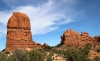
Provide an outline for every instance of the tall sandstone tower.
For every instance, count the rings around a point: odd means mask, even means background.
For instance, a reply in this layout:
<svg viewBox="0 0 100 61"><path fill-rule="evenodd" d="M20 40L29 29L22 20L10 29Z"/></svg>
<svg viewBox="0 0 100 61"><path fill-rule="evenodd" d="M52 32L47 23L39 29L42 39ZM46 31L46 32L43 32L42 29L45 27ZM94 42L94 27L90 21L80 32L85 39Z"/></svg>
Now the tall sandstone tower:
<svg viewBox="0 0 100 61"><path fill-rule="evenodd" d="M37 48L41 48L41 46L42 45L38 44L32 40L32 34L30 30L31 30L30 20L28 16L26 14L18 12L14 12L13 14L8 21L7 26L7 32L6 39L7 37L6 47L5 51L15 51L13 50L19 49L23 50Z"/></svg>

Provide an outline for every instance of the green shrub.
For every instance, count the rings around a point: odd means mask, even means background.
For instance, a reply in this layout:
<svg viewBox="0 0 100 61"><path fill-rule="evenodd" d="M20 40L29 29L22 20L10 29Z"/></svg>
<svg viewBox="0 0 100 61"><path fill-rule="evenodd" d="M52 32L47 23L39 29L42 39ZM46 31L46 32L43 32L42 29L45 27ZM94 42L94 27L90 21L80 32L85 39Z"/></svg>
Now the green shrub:
<svg viewBox="0 0 100 61"><path fill-rule="evenodd" d="M61 47L61 46L60 42L57 46L56 44L56 47Z"/></svg>
<svg viewBox="0 0 100 61"><path fill-rule="evenodd" d="M7 51L6 53L5 51L5 54L9 54L11 53Z"/></svg>
<svg viewBox="0 0 100 61"><path fill-rule="evenodd" d="M46 61L53 61L52 57L53 56L49 55L48 54L47 59Z"/></svg>
<svg viewBox="0 0 100 61"><path fill-rule="evenodd" d="M80 47L80 51L84 53L85 55L89 55L88 54L90 50L92 45L90 44L86 44L84 48L82 50Z"/></svg>
<svg viewBox="0 0 100 61"><path fill-rule="evenodd" d="M52 49L52 47L50 46L46 46L45 48L44 46L44 51L51 51Z"/></svg>
<svg viewBox="0 0 100 61"><path fill-rule="evenodd" d="M68 49L65 53L65 57L67 58L67 61L90 61L90 59L86 56L88 55L86 55L82 52L74 49L72 48Z"/></svg>
<svg viewBox="0 0 100 61"><path fill-rule="evenodd" d="M29 55L28 51L23 51L18 49L14 51L12 55L10 55L10 58L9 56L8 61L29 61L30 58Z"/></svg>
<svg viewBox="0 0 100 61"><path fill-rule="evenodd" d="M100 61L100 57L98 56L97 56L91 61Z"/></svg>
<svg viewBox="0 0 100 61"><path fill-rule="evenodd" d="M55 54L52 52L51 51L49 55L52 56Z"/></svg>
<svg viewBox="0 0 100 61"><path fill-rule="evenodd" d="M98 51L96 52L100 52L100 48L96 50Z"/></svg>
<svg viewBox="0 0 100 61"><path fill-rule="evenodd" d="M7 56L4 52L0 52L0 61L7 61Z"/></svg>
<svg viewBox="0 0 100 61"><path fill-rule="evenodd" d="M43 52L42 52L39 50L31 50L29 54L30 56L30 61L44 61L44 56Z"/></svg>

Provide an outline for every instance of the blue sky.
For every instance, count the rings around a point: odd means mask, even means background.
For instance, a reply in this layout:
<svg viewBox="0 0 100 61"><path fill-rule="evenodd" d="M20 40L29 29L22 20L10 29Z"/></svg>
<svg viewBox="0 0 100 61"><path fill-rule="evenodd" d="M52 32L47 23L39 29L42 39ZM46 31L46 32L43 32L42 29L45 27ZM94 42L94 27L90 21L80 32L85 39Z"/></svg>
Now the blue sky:
<svg viewBox="0 0 100 61"><path fill-rule="evenodd" d="M6 27L8 20L12 14L12 13L16 11L24 13L28 15L31 21L31 29L33 37L33 39L35 42L43 44L44 42L50 45L50 46L54 46L61 42L60 36L63 35L64 31L66 31L68 29L72 29L79 32L80 34L81 30L83 32L88 32L91 36L100 35L100 0L0 0L0 50L4 49L6 45L6 33L7 31Z"/></svg>

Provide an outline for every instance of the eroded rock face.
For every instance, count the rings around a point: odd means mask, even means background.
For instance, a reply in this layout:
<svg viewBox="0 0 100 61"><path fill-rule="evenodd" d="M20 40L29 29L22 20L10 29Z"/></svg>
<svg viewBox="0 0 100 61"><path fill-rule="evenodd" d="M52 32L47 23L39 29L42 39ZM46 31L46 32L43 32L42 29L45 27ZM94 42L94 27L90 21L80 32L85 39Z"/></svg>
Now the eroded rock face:
<svg viewBox="0 0 100 61"><path fill-rule="evenodd" d="M95 36L94 39L96 39L99 43L100 41L100 36Z"/></svg>
<svg viewBox="0 0 100 61"><path fill-rule="evenodd" d="M83 46L87 44L94 44L98 42L96 41L100 41L100 38L98 37L94 37L96 38L91 37L87 32L81 32L81 34L80 34L77 32L70 29L65 32L64 33L62 37L61 35L61 44L64 45L69 45L73 46L82 45Z"/></svg>
<svg viewBox="0 0 100 61"><path fill-rule="evenodd" d="M61 41L62 39L61 44L66 45L71 45L69 44L78 45L78 41L80 41L80 38L79 33L70 29L65 32L64 33L62 37L61 35Z"/></svg>
<svg viewBox="0 0 100 61"><path fill-rule="evenodd" d="M13 12L13 14L8 21L7 28L10 29L23 29L30 30L31 29L30 24L30 20L28 16L26 14L18 12Z"/></svg>
<svg viewBox="0 0 100 61"><path fill-rule="evenodd" d="M30 30L31 30L30 21L29 17L25 14L23 13L18 12L14 12L13 14L8 21L7 26L7 32L6 39L7 37L6 47L5 51L13 51L17 49L21 49L24 50L28 48L30 49L35 48L41 48L41 45L39 45L35 42L32 40L32 34Z"/></svg>

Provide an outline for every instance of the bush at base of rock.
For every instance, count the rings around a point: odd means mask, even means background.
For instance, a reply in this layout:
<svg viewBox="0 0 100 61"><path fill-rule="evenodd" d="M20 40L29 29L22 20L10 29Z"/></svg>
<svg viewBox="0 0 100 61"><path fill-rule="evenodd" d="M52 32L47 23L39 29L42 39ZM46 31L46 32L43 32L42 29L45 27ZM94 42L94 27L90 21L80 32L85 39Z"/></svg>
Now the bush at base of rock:
<svg viewBox="0 0 100 61"><path fill-rule="evenodd" d="M96 56L92 61L100 61L100 57Z"/></svg>
<svg viewBox="0 0 100 61"><path fill-rule="evenodd" d="M87 55L86 56L83 52L73 49L68 49L65 54L65 56L67 59L67 61L90 61L90 60Z"/></svg>
<svg viewBox="0 0 100 61"><path fill-rule="evenodd" d="M0 61L7 61L7 56L4 52L0 52Z"/></svg>
<svg viewBox="0 0 100 61"><path fill-rule="evenodd" d="M44 51L51 51L53 47L49 46L45 46L47 47L44 47Z"/></svg>
<svg viewBox="0 0 100 61"><path fill-rule="evenodd" d="M30 61L44 61L44 56L43 52L42 52L39 50L31 50L29 53L30 57Z"/></svg>
<svg viewBox="0 0 100 61"><path fill-rule="evenodd" d="M96 52L100 52L100 48L96 50L98 51Z"/></svg>
<svg viewBox="0 0 100 61"><path fill-rule="evenodd" d="M53 61L52 56L50 54L48 57L47 55L47 60L45 61Z"/></svg>
<svg viewBox="0 0 100 61"><path fill-rule="evenodd" d="M27 51L17 50L13 52L13 54L8 57L8 61L44 61L44 53L40 50L32 50L29 52Z"/></svg>
<svg viewBox="0 0 100 61"><path fill-rule="evenodd" d="M11 61L29 61L30 59L28 51L24 51L17 49L19 50L15 50L12 55L9 56L8 60Z"/></svg>
<svg viewBox="0 0 100 61"><path fill-rule="evenodd" d="M85 55L89 55L88 54L90 50L92 45L90 44L86 44L84 48L79 50L84 53Z"/></svg>

